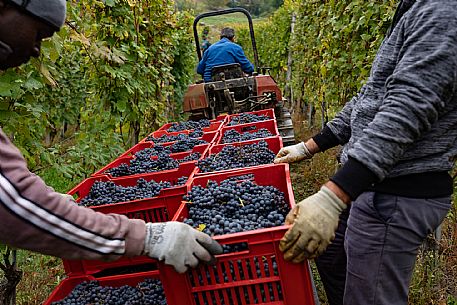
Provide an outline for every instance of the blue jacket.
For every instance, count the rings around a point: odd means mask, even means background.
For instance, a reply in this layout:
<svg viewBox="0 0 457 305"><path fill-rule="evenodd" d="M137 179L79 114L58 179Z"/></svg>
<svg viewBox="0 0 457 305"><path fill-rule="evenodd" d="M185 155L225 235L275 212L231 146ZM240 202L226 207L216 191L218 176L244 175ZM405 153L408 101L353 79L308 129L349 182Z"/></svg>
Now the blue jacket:
<svg viewBox="0 0 457 305"><path fill-rule="evenodd" d="M254 72L254 67L250 61L246 57L242 48L238 45L232 42L226 38L222 38L221 40L214 44L209 47L204 53L202 59L198 65L197 69L197 73L201 74L206 82L211 82L211 70L214 66L237 63L241 65L242 70L246 73L250 73Z"/></svg>

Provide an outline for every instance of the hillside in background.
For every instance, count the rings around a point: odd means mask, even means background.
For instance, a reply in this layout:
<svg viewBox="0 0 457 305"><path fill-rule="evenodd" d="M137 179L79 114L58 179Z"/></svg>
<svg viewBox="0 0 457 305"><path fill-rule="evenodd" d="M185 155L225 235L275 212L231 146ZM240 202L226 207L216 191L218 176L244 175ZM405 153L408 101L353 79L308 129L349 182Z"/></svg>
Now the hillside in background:
<svg viewBox="0 0 457 305"><path fill-rule="evenodd" d="M252 15L256 17L265 16L270 14L280 7L284 2L283 0L268 0L264 1L258 0L179 0L175 2L179 10L192 10L196 13L200 13L204 11L209 11L228 8L237 7L241 7L247 9Z"/></svg>

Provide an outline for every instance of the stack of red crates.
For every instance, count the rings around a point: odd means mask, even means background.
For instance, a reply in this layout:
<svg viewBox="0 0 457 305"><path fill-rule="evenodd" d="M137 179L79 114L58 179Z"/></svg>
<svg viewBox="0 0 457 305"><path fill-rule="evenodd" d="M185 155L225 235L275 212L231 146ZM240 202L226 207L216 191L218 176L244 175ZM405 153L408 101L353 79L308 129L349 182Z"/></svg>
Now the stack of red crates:
<svg viewBox="0 0 457 305"><path fill-rule="evenodd" d="M287 230L286 226L223 235L213 237L222 244L242 244L246 245L243 251L218 256L216 266L201 266L184 274L178 274L170 267L146 257L119 260L111 263L95 261L63 261L68 277L54 291L44 305L62 299L78 284L87 280L98 280L100 284L110 286L133 285L147 277L157 278L162 281L168 305L245 305L250 304L277 305L314 304L312 281L308 263L294 264L285 261L279 249L279 241ZM289 173L289 166L285 164L276 165L271 164L206 173L200 172L196 166L196 161L181 164L177 170L115 178L103 173L108 169L130 161L134 157L134 153L155 145L146 138L69 192L79 200L87 195L95 181L113 181L117 184L125 186L134 185L139 178L158 181L174 181L182 176L190 177L185 185L162 190L158 197L96 207L92 208L104 213L117 213L154 222L171 220L182 221L187 215L187 205L182 200L182 196L195 185L205 186L209 180L219 182L228 178L249 174L253 174L256 184L274 186L285 194L286 201L292 208L294 200ZM267 117L264 121L229 126L229 122L237 115L221 116L211 122L210 127L204 129L202 138L210 144L193 147L193 152L200 152L203 158L211 154L218 154L225 145L243 146L265 140L270 150L277 153L283 144L278 132L274 111L269 109L249 113ZM233 128L239 132L254 132L262 128L268 129L272 137L228 144L222 144L223 133ZM148 265L148 271L125 275L102 276L105 270L121 267ZM172 123L163 126L149 136L159 137L167 133ZM187 135L190 131L181 131ZM191 152L185 152L183 157Z"/></svg>

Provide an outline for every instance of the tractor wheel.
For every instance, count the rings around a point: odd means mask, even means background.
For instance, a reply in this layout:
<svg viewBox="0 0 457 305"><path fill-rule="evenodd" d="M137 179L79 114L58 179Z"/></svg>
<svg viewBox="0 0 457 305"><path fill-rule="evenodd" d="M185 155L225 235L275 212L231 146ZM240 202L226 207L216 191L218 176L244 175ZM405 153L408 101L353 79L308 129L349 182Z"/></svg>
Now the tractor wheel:
<svg viewBox="0 0 457 305"><path fill-rule="evenodd" d="M282 138L283 144L285 146L292 145L296 143L294 131L293 124L289 110L283 107L282 108L282 104L278 104L276 107L275 112L277 116L277 124L279 133Z"/></svg>

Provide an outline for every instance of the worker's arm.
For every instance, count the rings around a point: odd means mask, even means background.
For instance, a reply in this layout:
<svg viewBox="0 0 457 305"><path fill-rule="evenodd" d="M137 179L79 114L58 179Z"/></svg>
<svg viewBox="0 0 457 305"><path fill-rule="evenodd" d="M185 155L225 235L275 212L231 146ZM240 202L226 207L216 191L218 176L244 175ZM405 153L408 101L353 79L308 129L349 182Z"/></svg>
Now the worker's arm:
<svg viewBox="0 0 457 305"><path fill-rule="evenodd" d="M145 224L144 220L132 220L122 215L112 214L106 215L78 205L71 198L56 192L45 184L42 179L29 171L21 154L0 129L0 243L45 254L68 259L91 259L114 260L123 256L133 256L145 254L171 265L179 272L185 272L189 266L194 267L201 261L212 262L214 254L222 253L221 246L207 235L196 230L186 224L177 222L153 223Z"/></svg>
<svg viewBox="0 0 457 305"><path fill-rule="evenodd" d="M102 259L109 260L118 258L123 255L131 256L141 254L144 248L145 224L142 220L129 220L126 216L116 215L107 215L95 212L91 209L79 206L72 200L50 189L42 180L27 169L26 162L19 151L0 129L0 239L1 243L50 255L66 258Z"/></svg>
<svg viewBox="0 0 457 305"><path fill-rule="evenodd" d="M335 146L346 143L349 139L351 134L350 129L350 117L354 103L357 101L357 97L353 97L344 107L340 113L317 134L305 142L301 142L297 144L284 147L279 151L275 158L274 163L291 163L300 161L306 159L311 159L315 153L324 151Z"/></svg>

